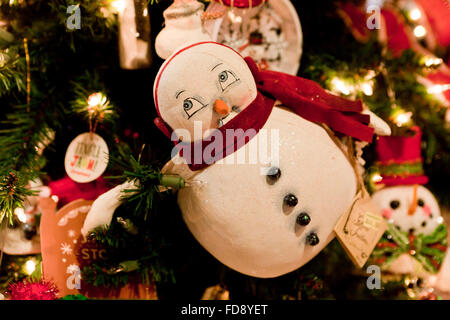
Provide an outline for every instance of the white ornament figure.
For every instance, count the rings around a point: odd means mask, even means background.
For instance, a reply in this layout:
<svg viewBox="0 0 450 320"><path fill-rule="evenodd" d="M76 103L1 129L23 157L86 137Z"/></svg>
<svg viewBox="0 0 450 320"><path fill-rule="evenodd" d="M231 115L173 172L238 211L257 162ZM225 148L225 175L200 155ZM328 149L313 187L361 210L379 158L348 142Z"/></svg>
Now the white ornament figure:
<svg viewBox="0 0 450 320"><path fill-rule="evenodd" d="M163 59L168 57L179 47L198 42L211 40L210 36L203 28L201 17L203 13L204 5L196 0L175 0L173 4L167 9L163 13L165 20L165 26L158 35L155 41L156 54Z"/></svg>
<svg viewBox="0 0 450 320"><path fill-rule="evenodd" d="M412 243L407 251L394 260L385 264L385 268L392 273L417 275L426 278L430 276L431 269L439 269L438 257L430 257L431 264L428 263L428 256L418 252L419 248L415 248L414 241L417 237L424 237L432 235L438 227L442 227L444 221L437 201L430 191L422 185L428 183L428 178L423 174L420 142L421 144L421 130L417 127L412 127L413 135L401 137L402 136L380 137L377 141L378 164L382 179L379 183L385 186L373 194L372 199L382 215L393 227L407 235L408 242ZM431 244L435 249L440 248L442 257L446 247L446 234L444 228L437 242ZM423 246L428 245L423 242ZM422 260L422 256L427 258Z"/></svg>
<svg viewBox="0 0 450 320"><path fill-rule="evenodd" d="M197 142L210 134L210 129L255 129L239 126L263 117L259 132L246 144L221 159L217 162L200 169L191 167L179 153L164 167L163 172L180 175L187 181L201 182L178 191L178 202L187 226L196 238L210 253L227 266L247 275L264 278L279 276L301 267L321 251L335 236L333 229L338 220L349 208L357 191L357 178L354 169L346 156L330 137L329 132L320 125L307 120L287 109L274 105L274 101L264 99L258 91L252 71L241 56L229 47L213 42L197 44L180 50L167 59L161 68L154 85L155 103L161 118L154 122L169 136L172 129L182 143ZM265 119L261 114L265 112L264 101L271 101L270 111ZM308 101L322 100L319 96L313 95ZM247 160L258 154L258 149L260 153L255 162ZM386 130L384 122L382 128L376 128L376 133ZM248 159L240 163L235 163L240 159ZM267 151L265 156L261 156L261 151ZM275 88L278 80L274 80Z"/></svg>

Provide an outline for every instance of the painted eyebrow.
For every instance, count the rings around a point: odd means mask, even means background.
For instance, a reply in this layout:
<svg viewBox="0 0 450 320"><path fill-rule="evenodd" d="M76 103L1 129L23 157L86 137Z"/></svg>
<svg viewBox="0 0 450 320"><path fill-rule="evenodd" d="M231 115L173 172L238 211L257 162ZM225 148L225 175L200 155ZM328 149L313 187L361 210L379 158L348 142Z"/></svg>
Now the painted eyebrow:
<svg viewBox="0 0 450 320"><path fill-rule="evenodd" d="M176 99L178 99L179 95L184 92L185 92L185 90L181 90L177 92L176 95Z"/></svg>
<svg viewBox="0 0 450 320"><path fill-rule="evenodd" d="M224 63L220 63L218 64L211 69L212 72L216 67L217 67L223 64Z"/></svg>

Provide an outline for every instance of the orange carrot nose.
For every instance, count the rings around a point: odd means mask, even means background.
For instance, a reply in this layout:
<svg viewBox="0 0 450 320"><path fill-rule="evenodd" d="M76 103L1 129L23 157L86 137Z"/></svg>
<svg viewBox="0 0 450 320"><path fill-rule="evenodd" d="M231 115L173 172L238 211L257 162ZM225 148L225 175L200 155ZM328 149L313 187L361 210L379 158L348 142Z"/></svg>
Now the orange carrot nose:
<svg viewBox="0 0 450 320"><path fill-rule="evenodd" d="M224 116L225 116L229 114L230 110L226 102L222 101L224 100L217 99L214 103L214 109L219 115Z"/></svg>
<svg viewBox="0 0 450 320"><path fill-rule="evenodd" d="M418 186L416 183L414 186L413 193L413 197L412 202L409 207L408 210L408 215L414 215L415 211L416 211L418 199L417 198L417 192Z"/></svg>

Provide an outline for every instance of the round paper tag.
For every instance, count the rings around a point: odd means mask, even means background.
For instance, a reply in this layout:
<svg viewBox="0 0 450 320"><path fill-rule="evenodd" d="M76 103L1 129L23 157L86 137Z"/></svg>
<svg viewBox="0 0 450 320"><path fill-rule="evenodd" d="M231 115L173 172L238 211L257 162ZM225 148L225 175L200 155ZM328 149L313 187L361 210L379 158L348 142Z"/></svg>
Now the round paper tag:
<svg viewBox="0 0 450 320"><path fill-rule="evenodd" d="M100 136L94 133L83 133L75 138L70 144L65 155L65 170L69 177L76 182L83 183L87 183L95 180L103 174L107 166L109 153L107 144Z"/></svg>

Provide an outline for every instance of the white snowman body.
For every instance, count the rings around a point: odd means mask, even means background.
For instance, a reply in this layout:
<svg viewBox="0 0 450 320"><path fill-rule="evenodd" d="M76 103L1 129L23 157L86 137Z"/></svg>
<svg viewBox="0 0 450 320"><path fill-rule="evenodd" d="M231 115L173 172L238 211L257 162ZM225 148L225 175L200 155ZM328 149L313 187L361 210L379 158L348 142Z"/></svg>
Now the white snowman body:
<svg viewBox="0 0 450 320"><path fill-rule="evenodd" d="M178 191L178 202L185 222L194 236L210 253L227 266L247 275L264 278L279 276L301 267L321 251L335 236L333 229L338 220L352 204L357 188L356 173L349 161L324 128L303 118L284 108L275 106L262 129L245 145L223 159L201 170L191 171L184 159L177 155L162 169L164 173L178 174L188 182L189 186ZM201 43L180 50L167 59L159 71L154 86L155 102L161 117L184 141L195 141L195 121L201 122L203 130L199 136L207 135L207 130L218 128L248 106L257 96L255 80L243 58L231 48L215 43ZM216 108L218 99L234 111L224 113ZM270 143L275 135L279 137L275 144ZM387 130L383 122L380 131Z"/></svg>
<svg viewBox="0 0 450 320"><path fill-rule="evenodd" d="M272 167L269 159L259 159L257 164L227 164L231 157L248 159L252 150L258 150L259 134L243 147L223 160L200 171L191 171L186 164L174 165L175 159L165 167L167 172L179 174L189 181L194 181L192 186L180 190L178 194L178 202L187 226L201 245L220 261L231 268L248 275L263 278L279 276L301 267L321 251L335 236L333 229L339 218L349 207L356 191L356 177L352 167L344 155L321 127L279 107L275 107L263 129L279 129L279 168L281 175L273 184L269 184L267 176L261 173ZM298 198L298 204L292 208L284 204L284 197L291 194ZM302 226L296 222L298 216L304 212L312 219L308 225ZM308 236L313 232L318 236L319 243L313 246L308 243Z"/></svg>
<svg viewBox="0 0 450 320"><path fill-rule="evenodd" d="M411 232L416 236L420 234L427 235L431 234L443 221L438 203L436 199L428 189L420 185L417 186L416 194L417 205L414 210L410 209L413 205L414 193L415 186L411 185L400 185L398 186L392 186L384 188L376 192L372 195L372 199L382 215L392 224L398 229L404 232ZM428 275L419 262L408 254L402 254L394 261L390 265L387 270L393 273L400 274L413 274L427 277Z"/></svg>

